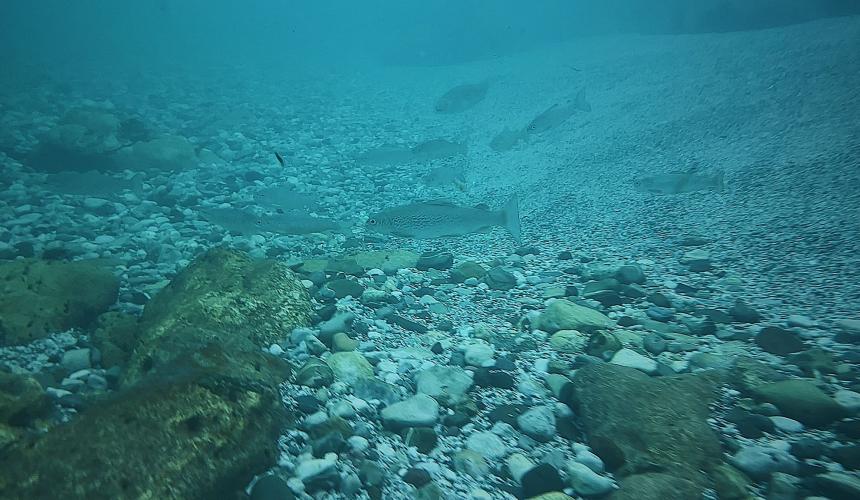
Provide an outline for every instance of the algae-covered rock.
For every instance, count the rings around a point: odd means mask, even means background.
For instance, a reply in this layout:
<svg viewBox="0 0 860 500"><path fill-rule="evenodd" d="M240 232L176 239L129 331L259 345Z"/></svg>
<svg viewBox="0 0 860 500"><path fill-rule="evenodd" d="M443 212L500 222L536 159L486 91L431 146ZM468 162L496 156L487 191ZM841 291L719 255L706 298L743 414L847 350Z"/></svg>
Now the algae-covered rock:
<svg viewBox="0 0 860 500"><path fill-rule="evenodd" d="M285 361L261 352L231 353L214 344L199 351L185 356L146 381L107 400L95 403L69 423L54 427L44 436L16 444L0 457L0 498L234 498L254 475L263 471L274 463L278 454L277 439L287 419L277 385L289 375Z"/></svg>
<svg viewBox="0 0 860 500"><path fill-rule="evenodd" d="M352 256L356 263L366 269L376 268L386 271L394 271L406 268L412 268L416 266L419 256L417 253L411 251L394 249L392 250L366 251L358 253Z"/></svg>
<svg viewBox="0 0 860 500"><path fill-rule="evenodd" d="M134 383L147 373L168 363L180 354L195 350L210 343L227 346L231 349L252 351L271 344L282 338L295 327L307 325L312 311L309 295L299 279L282 263L271 259L255 260L242 252L216 247L201 255L182 271L146 305L141 321L140 339L129 362L124 384Z"/></svg>
<svg viewBox="0 0 860 500"><path fill-rule="evenodd" d="M21 438L27 432L47 426L46 418L50 416L53 407L49 399L39 382L32 377L0 371L0 450Z"/></svg>
<svg viewBox="0 0 860 500"><path fill-rule="evenodd" d="M87 326L116 301L119 287L118 279L99 261L85 261L65 262L34 259L24 259L0 263L0 345L14 345L27 343L70 328Z"/></svg>
<svg viewBox="0 0 860 500"><path fill-rule="evenodd" d="M693 483L700 490L710 486L709 472L721 463L721 451L719 441L707 422L709 415L709 403L715 398L716 374L652 378L635 369L608 364L595 364L579 369L574 380L574 404L583 424L591 446L613 471L621 477L659 469L670 471L673 476ZM698 498L698 496L676 497L665 496L661 498ZM613 498L626 488L623 482L620 492L614 494Z"/></svg>
<svg viewBox="0 0 860 500"><path fill-rule="evenodd" d="M596 310L562 299L551 300L547 307L539 316L537 322L538 328L550 332L555 332L561 330L577 330L583 332L590 332L601 329L609 328L615 324L610 319Z"/></svg>
<svg viewBox="0 0 860 500"><path fill-rule="evenodd" d="M101 354L101 365L105 367L123 366L127 363L137 341L139 330L138 318L131 315L112 311L103 314L98 318L90 335L90 340L94 346L98 348Z"/></svg>

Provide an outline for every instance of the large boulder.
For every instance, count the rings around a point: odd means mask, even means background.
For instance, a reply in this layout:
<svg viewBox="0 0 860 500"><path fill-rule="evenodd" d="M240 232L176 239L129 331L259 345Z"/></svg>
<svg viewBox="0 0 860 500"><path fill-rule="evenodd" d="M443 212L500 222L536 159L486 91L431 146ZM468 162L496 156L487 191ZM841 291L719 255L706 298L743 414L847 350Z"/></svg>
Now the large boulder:
<svg viewBox="0 0 860 500"><path fill-rule="evenodd" d="M0 455L0 498L236 498L253 476L274 464L278 452L277 439L288 419L277 388L290 374L286 362L262 352L230 352L214 344L196 352L186 354L141 384L117 394L111 399L95 403L68 424L56 426L42 436L19 441Z"/></svg>
<svg viewBox="0 0 860 500"><path fill-rule="evenodd" d="M70 109L42 138L30 155L28 163L33 169L49 172L67 171L108 170L118 169L112 154L123 145L119 137L121 121L110 109L91 106Z"/></svg>
<svg viewBox="0 0 860 500"><path fill-rule="evenodd" d="M156 371L183 353L192 352L211 343L216 343L232 350L256 351L283 338L295 327L308 325L313 308L308 293L298 278L285 264L271 259L255 260L243 252L221 248L214 248L201 255L182 271L147 304L141 318L139 340L129 361L123 384L135 383L150 372Z"/></svg>
<svg viewBox="0 0 860 500"><path fill-rule="evenodd" d="M635 369L611 364L593 364L578 370L573 382L574 392L570 403L580 416L591 446L595 451L618 476L627 477L653 471L662 471L678 480L670 485L660 485L663 481L656 478L640 478L621 481L621 489L612 497L626 498L625 484L651 483L647 490L664 491L679 488L686 490L692 485L698 493L713 485L709 473L722 463L719 440L708 424L709 403L713 401L717 384L716 374L652 378ZM657 495L637 498L671 498Z"/></svg>
<svg viewBox="0 0 860 500"><path fill-rule="evenodd" d="M179 171L195 168L199 162L195 146L184 137L172 135L163 135L144 142L140 142L116 152L115 160L125 168L129 168L133 170L146 170Z"/></svg>
<svg viewBox="0 0 860 500"><path fill-rule="evenodd" d="M32 377L0 371L0 450L19 438L29 430L41 427L39 423L49 416L53 409L51 402L39 382Z"/></svg>
<svg viewBox="0 0 860 500"><path fill-rule="evenodd" d="M34 259L25 259L0 263L0 346L23 344L74 327L86 327L117 300L119 280L99 261L85 261L65 262Z"/></svg>

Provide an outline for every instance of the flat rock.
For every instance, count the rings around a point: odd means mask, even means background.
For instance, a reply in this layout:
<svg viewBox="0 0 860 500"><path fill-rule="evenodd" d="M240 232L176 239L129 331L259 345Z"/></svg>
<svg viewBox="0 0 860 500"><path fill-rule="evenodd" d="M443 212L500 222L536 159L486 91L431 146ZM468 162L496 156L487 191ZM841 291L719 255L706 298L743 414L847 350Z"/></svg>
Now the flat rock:
<svg viewBox="0 0 860 500"><path fill-rule="evenodd" d="M561 330L575 330L588 333L593 331L612 327L614 323L608 317L596 310L562 299L557 299L551 301L544 311L539 316L536 323L538 328L551 333Z"/></svg>
<svg viewBox="0 0 860 500"><path fill-rule="evenodd" d="M418 394L403 401L392 404L382 410L381 416L386 426L397 429L408 427L431 427L435 425L439 417L439 404L431 397L424 394Z"/></svg>

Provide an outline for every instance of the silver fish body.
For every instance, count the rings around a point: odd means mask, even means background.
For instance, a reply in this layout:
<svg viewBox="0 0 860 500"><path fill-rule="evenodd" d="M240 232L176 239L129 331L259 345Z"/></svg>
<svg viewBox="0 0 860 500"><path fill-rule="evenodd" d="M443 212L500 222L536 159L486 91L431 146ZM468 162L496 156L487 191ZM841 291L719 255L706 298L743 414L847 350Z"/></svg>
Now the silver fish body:
<svg viewBox="0 0 860 500"><path fill-rule="evenodd" d="M372 215L365 224L368 229L379 233L420 239L456 236L485 231L495 226L505 227L518 243L522 242L517 198L513 195L502 210L494 211L480 208L462 207L442 201L421 202L387 209Z"/></svg>

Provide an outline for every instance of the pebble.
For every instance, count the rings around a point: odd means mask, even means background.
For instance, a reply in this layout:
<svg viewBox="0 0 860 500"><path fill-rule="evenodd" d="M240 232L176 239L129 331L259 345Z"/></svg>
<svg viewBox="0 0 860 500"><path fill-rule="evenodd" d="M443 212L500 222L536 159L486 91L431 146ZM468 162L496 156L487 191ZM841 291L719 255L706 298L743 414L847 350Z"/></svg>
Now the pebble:
<svg viewBox="0 0 860 500"><path fill-rule="evenodd" d="M530 470L536 466L536 464L523 454L519 453L513 453L507 458L506 463L508 472L513 479L518 483L521 483L522 477Z"/></svg>
<svg viewBox="0 0 860 500"><path fill-rule="evenodd" d="M833 397L837 404L852 414L860 413L860 393L844 389L840 389L833 394Z"/></svg>
<svg viewBox="0 0 860 500"><path fill-rule="evenodd" d="M334 470L337 464L335 459L330 458L325 458L321 459L313 459L307 460L299 464L294 471L294 475L304 483L307 483L318 477L326 474Z"/></svg>
<svg viewBox="0 0 860 500"><path fill-rule="evenodd" d="M490 460L497 460L503 458L508 452L507 447L500 437L493 432L485 431L480 431L470 435L466 442L466 448L475 452Z"/></svg>
<svg viewBox="0 0 860 500"><path fill-rule="evenodd" d="M793 419L781 416L771 416L770 419L773 423L776 429L786 433L797 433L802 432L805 428L803 424Z"/></svg>
<svg viewBox="0 0 860 500"><path fill-rule="evenodd" d="M756 445L743 447L729 459L732 464L755 480L766 480L773 472L781 472L792 474L796 472L798 465L795 459L786 451L772 447Z"/></svg>
<svg viewBox="0 0 860 500"><path fill-rule="evenodd" d="M556 434L556 420L554 412L552 408L548 406L538 406L528 410L517 418L517 423L519 428L523 433L540 442L546 442L552 439Z"/></svg>
<svg viewBox="0 0 860 500"><path fill-rule="evenodd" d="M623 348L615 353L611 359L611 363L631 368L635 368L648 374L653 374L657 372L658 366L656 361L628 348Z"/></svg>
<svg viewBox="0 0 860 500"><path fill-rule="evenodd" d="M67 351L63 354L61 362L62 366L70 371L75 372L81 370L86 369L91 367L91 358L90 356L91 352L89 348L81 348L79 349L74 349Z"/></svg>
<svg viewBox="0 0 860 500"><path fill-rule="evenodd" d="M464 351L465 362L471 366L480 367L484 367L493 366L494 362L495 350L492 345L482 342L477 342L467 345Z"/></svg>
<svg viewBox="0 0 860 500"><path fill-rule="evenodd" d="M424 394L418 394L403 401L392 404L382 410L381 415L383 421L387 426L399 429L405 427L431 427L436 424L439 418L439 404L431 397Z"/></svg>
<svg viewBox="0 0 860 500"><path fill-rule="evenodd" d="M465 395L473 383L472 375L461 368L456 366L434 366L419 373L416 379L417 387L417 392L431 396L440 403L447 406L455 405L465 399Z"/></svg>
<svg viewBox="0 0 860 500"><path fill-rule="evenodd" d="M618 489L618 485L612 479L599 474L584 464L574 461L568 461L565 468L568 475L568 481L576 492L583 496L598 496L607 494L613 490Z"/></svg>

